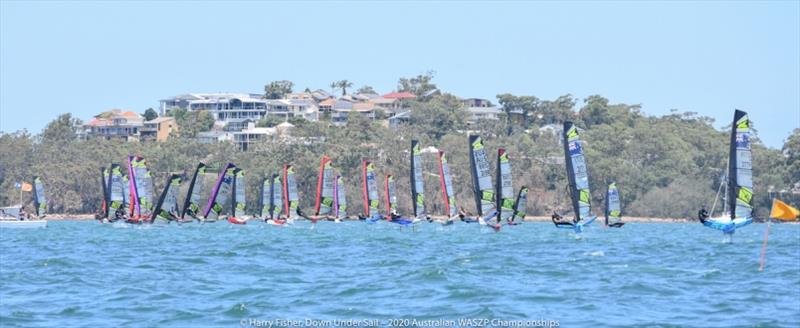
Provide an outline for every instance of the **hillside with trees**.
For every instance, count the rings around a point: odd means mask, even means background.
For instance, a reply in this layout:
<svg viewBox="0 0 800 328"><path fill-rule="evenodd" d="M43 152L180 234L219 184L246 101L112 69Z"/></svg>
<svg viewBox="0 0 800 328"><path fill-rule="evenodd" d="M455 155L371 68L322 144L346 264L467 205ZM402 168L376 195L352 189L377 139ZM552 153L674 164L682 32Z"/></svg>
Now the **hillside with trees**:
<svg viewBox="0 0 800 328"><path fill-rule="evenodd" d="M499 120L467 125L467 111L456 96L430 92L437 87L430 82L430 74L413 78L401 80L399 88L423 96L410 103L410 120L397 128L386 128L386 121L370 121L355 114L343 128L325 121L297 123L292 140L281 142L265 140L243 153L228 143L201 144L191 137L214 122L201 113L173 113L182 128L180 134L162 143L132 143L102 140L77 140L75 127L77 120L67 113L57 117L37 136L24 131L0 134L0 204L15 204L19 195L14 182L29 181L33 175L41 175L46 183L52 213L90 213L96 211L101 199L100 167L123 162L127 154L140 154L146 158L155 177L156 187L159 191L170 173L190 173L199 160L217 168L230 161L247 171L248 208L256 210L262 177L276 171L285 163L296 164L303 208L312 208L320 157L327 153L347 182L347 198L351 216L362 210L360 171L361 160L367 158L377 161L380 182L386 174L396 175L400 210L410 212L409 161L410 140L419 139L423 147L431 146L447 151L459 204L472 212L475 207L469 172L467 133L478 133L484 137L490 154L496 154L498 147L505 147L511 156L515 190L524 185L530 187L528 214L544 215L556 208L569 209L562 146L556 133L549 128L571 119L582 129L596 213L601 214L606 182L615 180L621 190L624 216L693 218L700 205L711 206L727 161L729 126L720 131L713 127L714 119L694 113L673 112L661 117L644 114L639 105L615 104L598 94L581 100L567 94L552 100L544 100L531 95L502 94L497 97L504 114ZM753 160L757 217L767 217L772 192L791 189L800 179L800 129L796 129L781 149L769 149L754 137ZM423 155L426 172L426 197L435 214L444 213L433 153ZM266 97L273 98L291 91L293 82L279 81L265 87ZM344 93L353 83L343 80L333 84Z"/></svg>

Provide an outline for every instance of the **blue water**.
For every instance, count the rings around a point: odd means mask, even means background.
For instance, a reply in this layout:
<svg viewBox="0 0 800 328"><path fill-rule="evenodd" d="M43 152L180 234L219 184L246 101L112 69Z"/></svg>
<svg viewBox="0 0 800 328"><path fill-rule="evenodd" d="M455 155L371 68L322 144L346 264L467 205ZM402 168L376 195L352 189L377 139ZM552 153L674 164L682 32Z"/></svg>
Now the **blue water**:
<svg viewBox="0 0 800 328"><path fill-rule="evenodd" d="M737 232L731 244L722 243L722 234L695 224L629 224L621 229L592 228L579 236L543 223L528 223L496 233L465 223L446 228L427 222L414 231L387 223L373 225L357 222L338 224L322 222L312 231L306 222L285 229L254 222L242 227L226 223L144 228L117 228L92 222L52 222L46 230L0 230L0 327L153 326L192 327L212 326L239 327L243 319L255 324L273 320L378 319L381 325L409 323L386 321L399 318L422 320L496 319L495 325L529 319L555 320L562 327L688 326L709 327L743 326L800 327L800 225L772 225L766 272L758 272L758 260L765 225L751 225Z"/></svg>

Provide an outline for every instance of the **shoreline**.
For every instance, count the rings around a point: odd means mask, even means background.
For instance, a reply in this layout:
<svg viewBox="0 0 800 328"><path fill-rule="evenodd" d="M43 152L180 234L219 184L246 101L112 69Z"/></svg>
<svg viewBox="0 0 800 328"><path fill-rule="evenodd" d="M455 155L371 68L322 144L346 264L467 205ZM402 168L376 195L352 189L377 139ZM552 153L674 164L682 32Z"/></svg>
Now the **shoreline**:
<svg viewBox="0 0 800 328"><path fill-rule="evenodd" d="M622 220L626 223L696 223L699 221L682 218L659 218L637 217L623 217ZM44 219L51 221L86 221L95 220L94 214L48 214ZM527 216L524 221L527 222L551 222L551 218L548 216ZM791 222L782 221L781 224L800 224L800 222L795 221ZM435 219L444 219L444 216L431 216ZM597 220L603 220L599 216ZM764 222L753 222L756 223L766 223ZM354 221L358 219L350 219Z"/></svg>

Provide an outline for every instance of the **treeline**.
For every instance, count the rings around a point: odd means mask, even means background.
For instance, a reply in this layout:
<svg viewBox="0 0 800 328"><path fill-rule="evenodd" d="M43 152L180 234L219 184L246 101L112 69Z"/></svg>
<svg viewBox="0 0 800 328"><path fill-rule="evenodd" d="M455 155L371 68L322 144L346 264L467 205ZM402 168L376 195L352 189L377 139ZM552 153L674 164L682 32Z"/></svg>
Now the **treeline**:
<svg viewBox="0 0 800 328"><path fill-rule="evenodd" d="M456 97L443 93L410 104L410 121L393 130L383 121L370 121L357 115L351 117L347 126L333 126L328 122L293 121L296 127L290 139L265 140L244 152L227 143L203 144L179 135L162 143L140 143L100 140L77 141L74 118L65 113L53 121L37 136L26 132L0 133L0 204L16 204L20 191L14 188L15 181L30 181L33 175L43 176L52 213L90 213L96 211L101 199L99 168L113 162L122 163L128 154L140 154L146 158L154 174L157 191L162 187L169 173L182 172L189 176L199 160L217 168L231 161L246 171L248 208L256 212L261 178L280 169L285 162L297 166L301 205L311 212L320 158L325 154L331 156L335 166L347 180L347 199L351 216L362 210L360 171L361 160L367 158L377 161L380 181L388 174L396 175L400 210L410 213L409 158L410 141L417 138L424 147L432 146L447 151L459 204L474 212L468 156L467 133L480 133L484 138L490 154L496 154L497 148L505 147L511 156L515 190L524 185L530 187L528 214L544 215L556 208L569 209L562 147L558 135L548 128L570 119L582 128L596 213L601 214L606 182L614 180L621 189L624 215L651 217L694 217L699 205L711 206L727 161L729 132L715 130L712 119L692 113L673 113L662 117L646 116L637 105L613 104L601 96L588 97L578 109L577 100L568 94L551 101L530 96L498 95L505 114L499 120L467 125L468 112ZM769 149L755 138L753 160L757 215L766 218L770 204L770 186L776 191L787 190L800 180L800 129L796 129L782 149ZM444 213L434 154L425 153L427 205L437 214Z"/></svg>

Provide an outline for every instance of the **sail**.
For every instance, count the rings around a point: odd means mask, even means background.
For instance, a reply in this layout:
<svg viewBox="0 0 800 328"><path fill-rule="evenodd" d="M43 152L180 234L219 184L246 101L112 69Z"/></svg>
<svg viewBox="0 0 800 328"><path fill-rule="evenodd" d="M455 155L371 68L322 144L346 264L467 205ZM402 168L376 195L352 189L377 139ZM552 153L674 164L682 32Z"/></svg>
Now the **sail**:
<svg viewBox="0 0 800 328"><path fill-rule="evenodd" d="M473 183L473 189L478 215L482 217L485 215L492 215L496 212L495 201L494 188L491 175L491 170L483 140L480 136L470 134L469 138L470 152L471 172Z"/></svg>
<svg viewBox="0 0 800 328"><path fill-rule="evenodd" d="M518 192L516 200L514 204L514 212L513 221L523 221L526 215L527 207L527 195L529 190L527 186L523 186Z"/></svg>
<svg viewBox="0 0 800 328"><path fill-rule="evenodd" d="M47 207L48 203L44 191L44 185L42 179L38 176L33 177L34 187L33 200L34 202L35 212L37 216L43 216L47 214Z"/></svg>
<svg viewBox="0 0 800 328"><path fill-rule="evenodd" d="M121 181L121 185L123 198L123 204L122 208L125 209L130 209L131 207L131 194L130 183L127 174L123 173Z"/></svg>
<svg viewBox="0 0 800 328"><path fill-rule="evenodd" d="M206 220L210 220L213 221L218 219L230 200L230 195L232 191L233 177L234 171L236 167L233 163L228 163L220 172L203 213Z"/></svg>
<svg viewBox="0 0 800 328"><path fill-rule="evenodd" d="M591 217L591 212L589 183L589 179L581 142L577 128L571 121L564 122L563 131L565 161L569 183L569 189L572 202L573 210L578 221Z"/></svg>
<svg viewBox="0 0 800 328"><path fill-rule="evenodd" d="M246 185L244 172L245 171L239 168L234 169L233 190L232 201L231 203L232 207L231 212L234 217L241 218L246 215L246 197L245 193Z"/></svg>
<svg viewBox="0 0 800 328"><path fill-rule="evenodd" d="M387 175L385 179L385 199L387 210L387 218L391 219L392 212L393 213L397 214L397 207L396 188L394 178L392 175Z"/></svg>
<svg viewBox="0 0 800 328"><path fill-rule="evenodd" d="M283 194L282 190L283 186L280 174L272 174L270 189L270 208L269 219L276 219L280 218L282 210L283 202Z"/></svg>
<svg viewBox="0 0 800 328"><path fill-rule="evenodd" d="M334 196L334 200L335 218L340 219L345 219L347 216L346 209L347 211L347 203L345 193L344 181L343 177L336 175L334 187L335 189Z"/></svg>
<svg viewBox="0 0 800 328"><path fill-rule="evenodd" d="M204 163L200 162L197 166L192 176L187 193L188 196L185 199L181 214L181 218L183 219L187 213L192 217L197 217L200 213L200 209L204 184L204 178L206 167Z"/></svg>
<svg viewBox="0 0 800 328"><path fill-rule="evenodd" d="M420 146L418 140L411 140L411 160L410 165L411 173L410 171L413 211L414 217L416 218L423 219L427 217L424 204L425 199L424 194L424 187L423 166Z"/></svg>
<svg viewBox="0 0 800 328"><path fill-rule="evenodd" d="M182 180L181 175L173 174L168 180L154 208L153 220L149 221L152 223L157 219L169 221L178 216L180 213L178 206L177 195Z"/></svg>
<svg viewBox="0 0 800 328"><path fill-rule="evenodd" d="M108 198L109 198L108 191L108 182L110 175L110 173L106 167L101 167L100 172L102 190L103 194L99 213L101 217L106 217L108 211L107 208L109 203Z"/></svg>
<svg viewBox="0 0 800 328"><path fill-rule="evenodd" d="M291 219L295 219L299 218L297 211L299 207L299 197L297 189L295 173L293 165L284 165L284 176L283 180L284 186L284 205L286 217Z"/></svg>
<svg viewBox="0 0 800 328"><path fill-rule="evenodd" d="M330 214L333 206L334 190L334 175L332 161L328 156L323 156L320 166L317 185L317 193L315 205L315 209L316 215L326 215Z"/></svg>
<svg viewBox="0 0 800 328"><path fill-rule="evenodd" d="M615 182L611 182L608 186L606 198L605 224L607 225L620 222L621 220L621 213L620 194Z"/></svg>
<svg viewBox="0 0 800 328"><path fill-rule="evenodd" d="M499 209L498 216L498 220L508 220L512 218L514 214L514 209L515 201L513 193L512 174L510 160L508 153L504 148L498 149L497 165L498 169L497 170L496 205Z"/></svg>
<svg viewBox="0 0 800 328"><path fill-rule="evenodd" d="M270 218L271 194L272 190L271 188L272 184L272 180L270 176L268 176L263 178L261 186L260 205L261 206L260 217L264 219Z"/></svg>
<svg viewBox="0 0 800 328"><path fill-rule="evenodd" d="M134 174L134 180L138 197L139 208L137 214L148 218L152 212L154 203L153 198L153 187L152 178L148 169L145 159L140 156L134 156L132 163Z"/></svg>
<svg viewBox="0 0 800 328"><path fill-rule="evenodd" d="M379 206L377 180L374 163L367 160L362 160L362 181L363 185L362 192L364 203L364 215L368 218L379 215L379 211L378 206Z"/></svg>
<svg viewBox="0 0 800 328"><path fill-rule="evenodd" d="M140 212L139 194L137 189L136 178L136 173L133 165L134 161L134 156L128 156L128 170L129 184L128 186L130 198L130 210L129 214L131 217L140 215L141 211Z"/></svg>
<svg viewBox="0 0 800 328"><path fill-rule="evenodd" d="M108 211L106 217L108 220L112 220L116 218L116 212L121 209L123 209L124 203L124 190L127 186L123 184L122 177L122 172L119 164L111 164L108 185L105 190L108 190Z"/></svg>
<svg viewBox="0 0 800 328"><path fill-rule="evenodd" d="M455 199L451 176L445 152L440 150L438 153L439 175L442 192L442 195L445 205L446 214L451 218L457 216L457 207Z"/></svg>
<svg viewBox="0 0 800 328"><path fill-rule="evenodd" d="M752 157L750 139L750 131L751 123L746 112L738 110L736 110L734 116L732 128L730 146L728 182L728 200L731 211L731 221L738 218L747 219L751 219L753 215L753 189L752 166Z"/></svg>

